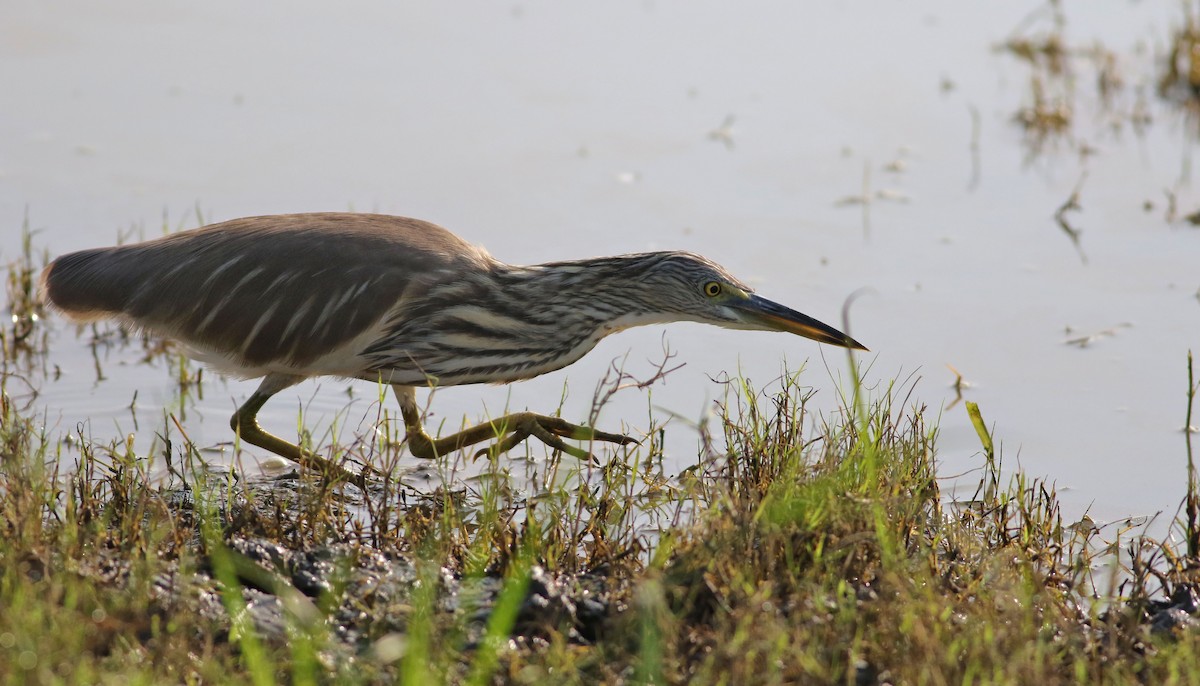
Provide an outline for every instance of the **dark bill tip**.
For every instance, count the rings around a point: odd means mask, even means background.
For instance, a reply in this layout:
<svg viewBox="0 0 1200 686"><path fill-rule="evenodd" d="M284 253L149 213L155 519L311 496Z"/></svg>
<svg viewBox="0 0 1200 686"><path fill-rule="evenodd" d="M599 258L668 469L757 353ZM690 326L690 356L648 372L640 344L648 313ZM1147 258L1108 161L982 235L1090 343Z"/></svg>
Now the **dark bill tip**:
<svg viewBox="0 0 1200 686"><path fill-rule="evenodd" d="M848 335L820 321L784 306L753 294L748 300L738 306L746 321L760 328L791 333L823 343L853 349L868 351L866 347Z"/></svg>

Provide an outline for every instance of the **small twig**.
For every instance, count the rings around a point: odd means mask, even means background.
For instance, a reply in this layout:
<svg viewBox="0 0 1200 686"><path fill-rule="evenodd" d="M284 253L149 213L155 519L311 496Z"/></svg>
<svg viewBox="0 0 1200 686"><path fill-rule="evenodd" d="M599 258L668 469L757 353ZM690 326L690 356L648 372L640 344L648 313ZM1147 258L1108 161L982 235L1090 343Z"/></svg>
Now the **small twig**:
<svg viewBox="0 0 1200 686"><path fill-rule="evenodd" d="M971 135L969 147L971 166L971 174L968 184L968 191L973 191L978 188L981 178L981 146L980 142L982 125L980 110L974 105L970 104L969 109L971 120Z"/></svg>
<svg viewBox="0 0 1200 686"><path fill-rule="evenodd" d="M655 365L652 375L642 380L625 371L623 357L620 364L615 359L602 378L597 384L589 417L589 424L594 424L601 410L616 393L628 388L644 389L683 367L686 363L681 363L671 367L667 365L678 355L669 348L664 333L663 342L663 357Z"/></svg>
<svg viewBox="0 0 1200 686"><path fill-rule="evenodd" d="M954 408L959 403L964 400L963 391L971 387L972 384L965 379L961 372L949 364L945 365L955 376L955 380L951 387L955 390L956 396L954 400L947 406L947 410Z"/></svg>
<svg viewBox="0 0 1200 686"><path fill-rule="evenodd" d="M1176 193L1171 189L1164 189L1164 193L1167 199L1167 205L1164 217L1166 223L1171 224L1177 219L1178 207Z"/></svg>
<svg viewBox="0 0 1200 686"><path fill-rule="evenodd" d="M1188 385L1185 422L1184 427L1188 474L1186 517L1187 521L1186 538L1189 558L1195 563L1200 552L1200 528L1197 524L1200 517L1200 498L1194 461L1192 442L1192 435L1196 430L1192 424L1194 400L1200 387L1194 380L1192 351L1189 349L1187 357L1187 369Z"/></svg>
<svg viewBox="0 0 1200 686"><path fill-rule="evenodd" d="M1084 172L1068 199L1058 208L1054 215L1054 219L1063 232L1069 237L1077 251L1084 265L1088 265L1088 259L1081 246L1081 238L1082 230L1071 225L1066 216L1067 212L1076 211L1083 211L1080 202L1080 194L1088 173Z"/></svg>

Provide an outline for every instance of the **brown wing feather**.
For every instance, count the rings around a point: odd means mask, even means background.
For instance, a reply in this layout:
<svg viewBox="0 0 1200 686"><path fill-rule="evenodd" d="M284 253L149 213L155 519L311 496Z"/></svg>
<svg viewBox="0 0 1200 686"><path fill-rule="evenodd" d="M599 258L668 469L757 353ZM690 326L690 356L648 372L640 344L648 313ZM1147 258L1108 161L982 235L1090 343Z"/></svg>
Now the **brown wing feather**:
<svg viewBox="0 0 1200 686"><path fill-rule="evenodd" d="M115 316L205 350L223 354L239 366L250 368L282 363L299 370L369 330L406 292L460 270L487 269L494 263L486 253L436 225L413 219L369 214L323 213L254 217L234 220L138 244L82 251L63 256L50 265L43 276L44 292L51 304L76 317Z"/></svg>

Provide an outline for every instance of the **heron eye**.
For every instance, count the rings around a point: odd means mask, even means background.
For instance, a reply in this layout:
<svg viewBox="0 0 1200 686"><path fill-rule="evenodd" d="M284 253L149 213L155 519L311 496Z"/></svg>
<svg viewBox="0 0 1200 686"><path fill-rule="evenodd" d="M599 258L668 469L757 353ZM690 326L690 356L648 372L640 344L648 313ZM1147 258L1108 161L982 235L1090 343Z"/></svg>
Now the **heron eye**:
<svg viewBox="0 0 1200 686"><path fill-rule="evenodd" d="M705 294L710 297L715 297L721 294L722 290L722 287L720 283L715 281L710 281L705 284L703 288Z"/></svg>

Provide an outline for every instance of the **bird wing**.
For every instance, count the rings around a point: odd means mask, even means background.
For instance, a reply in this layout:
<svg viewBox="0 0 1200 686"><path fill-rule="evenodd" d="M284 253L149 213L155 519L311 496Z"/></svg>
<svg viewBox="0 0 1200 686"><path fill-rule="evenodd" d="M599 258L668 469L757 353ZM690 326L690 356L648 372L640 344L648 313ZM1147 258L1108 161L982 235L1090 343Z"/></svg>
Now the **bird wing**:
<svg viewBox="0 0 1200 686"><path fill-rule="evenodd" d="M486 270L496 263L484 251L434 224L406 218L366 214L322 213L242 218L133 245L82 251L61 257L47 268L42 280L50 303L76 317L116 316L149 330L180 340L211 361L223 356L226 369L249 376L285 369L301 374L359 374L356 346L403 298L414 297L440 278L464 270ZM331 369L344 359L345 369Z"/></svg>

